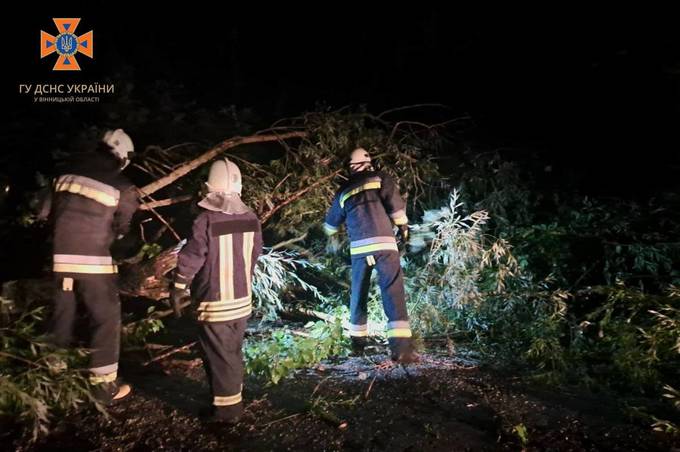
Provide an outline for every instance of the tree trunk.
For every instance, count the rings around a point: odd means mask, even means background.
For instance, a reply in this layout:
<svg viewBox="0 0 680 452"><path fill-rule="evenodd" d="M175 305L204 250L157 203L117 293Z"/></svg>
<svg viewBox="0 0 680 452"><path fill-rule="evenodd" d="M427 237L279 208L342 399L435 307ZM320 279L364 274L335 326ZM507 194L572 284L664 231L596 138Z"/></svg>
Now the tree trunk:
<svg viewBox="0 0 680 452"><path fill-rule="evenodd" d="M131 297L143 297L155 300L158 300L169 297L169 290L170 278L166 276L169 272L175 268L177 263L177 255L174 247L161 252L158 256L138 264L126 265L121 267L120 282L120 294Z"/></svg>

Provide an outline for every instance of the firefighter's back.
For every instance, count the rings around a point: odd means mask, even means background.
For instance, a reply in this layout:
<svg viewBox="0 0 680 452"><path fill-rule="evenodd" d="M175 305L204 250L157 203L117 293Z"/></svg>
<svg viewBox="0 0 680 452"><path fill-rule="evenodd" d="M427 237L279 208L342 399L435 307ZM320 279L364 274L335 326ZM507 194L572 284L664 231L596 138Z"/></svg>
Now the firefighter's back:
<svg viewBox="0 0 680 452"><path fill-rule="evenodd" d="M86 256L103 257L110 256L110 246L116 236L112 226L121 196L121 191L129 189L131 185L124 176L120 175L118 163L114 159L103 153L91 152L70 163L55 181L52 211L54 226L54 254L64 256ZM87 259L80 259L78 264L87 264Z"/></svg>
<svg viewBox="0 0 680 452"><path fill-rule="evenodd" d="M392 225L380 196L380 189L384 175L378 172L359 172L347 182L341 189L340 202L347 215L346 222L348 233L352 241L361 240L373 236L392 235Z"/></svg>

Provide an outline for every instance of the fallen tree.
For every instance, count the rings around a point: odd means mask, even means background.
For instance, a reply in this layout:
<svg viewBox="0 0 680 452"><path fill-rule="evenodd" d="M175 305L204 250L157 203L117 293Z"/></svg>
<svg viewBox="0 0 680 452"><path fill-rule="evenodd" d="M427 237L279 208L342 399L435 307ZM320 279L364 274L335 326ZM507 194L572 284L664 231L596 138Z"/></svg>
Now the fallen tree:
<svg viewBox="0 0 680 452"><path fill-rule="evenodd" d="M379 116L375 117L365 114L327 114L311 113L302 117L289 120L289 124L275 124L276 133L260 133L250 136L229 138L185 162L172 165L170 161L163 165L160 156L149 156L155 168L166 167L166 172L158 179L139 188L141 202L140 211L151 212L152 218L160 222L159 234L169 231L175 237L171 242L159 240L160 252L145 260L130 260L121 266L121 294L132 297L141 297L158 300L168 297L168 274L176 266L176 254L172 251L187 231L176 231L169 215L186 215L188 210L160 213L159 209L198 199L192 194L186 193L187 184L193 193L199 192L203 180L190 174L221 155L238 147L250 144L270 142L280 143L283 148L280 157L263 162L245 158L231 152L228 156L238 164L242 170L245 202L254 210L272 237L281 241L277 247L298 247L315 242L310 233L322 220L338 181L343 177L345 158L354 147L361 146L371 150L399 182L413 208L430 193L445 185L433 161L420 151L418 134L411 130L399 132L400 123L392 125ZM171 190L167 197L157 200L151 196L164 189ZM295 147L288 144L289 140L297 140ZM186 181L181 188L177 186L180 179ZM302 241L292 237L305 237ZM167 159L167 149L162 156Z"/></svg>

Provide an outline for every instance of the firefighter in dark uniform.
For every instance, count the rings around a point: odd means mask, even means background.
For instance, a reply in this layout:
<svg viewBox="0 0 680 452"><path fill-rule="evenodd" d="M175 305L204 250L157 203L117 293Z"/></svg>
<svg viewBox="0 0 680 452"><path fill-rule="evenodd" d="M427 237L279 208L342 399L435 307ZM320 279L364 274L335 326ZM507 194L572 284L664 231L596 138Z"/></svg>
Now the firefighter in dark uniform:
<svg viewBox="0 0 680 452"><path fill-rule="evenodd" d="M349 166L351 175L338 191L326 216L324 230L329 237L336 233L343 222L349 234L352 272L350 307L350 335L354 349L358 352L363 350L368 335L367 302L372 270L376 269L385 313L388 319L387 334L392 359L401 363L410 363L419 359L413 347L405 300L405 294L399 252L392 225L397 226L401 241L406 244L408 237L408 221L405 210L406 206L393 179L385 173L374 170L370 156L366 150L358 148L351 155Z"/></svg>
<svg viewBox="0 0 680 452"><path fill-rule="evenodd" d="M240 197L242 187L240 170L233 162L225 159L213 162L206 185L209 193L197 204L205 210L194 220L191 236L179 253L174 283L171 289L171 300L177 311L182 300L189 296L198 304L199 339L204 355L204 363L212 394L211 420L232 424L237 423L243 412L242 392L243 382L243 359L241 350L247 321L252 311L252 279L257 259L262 251L261 225L255 213L243 203Z"/></svg>
<svg viewBox="0 0 680 452"><path fill-rule="evenodd" d="M139 206L136 188L120 172L129 162L128 156L133 150L133 144L129 136L121 129L106 132L95 151L79 155L55 181L47 209L54 228L53 271L56 283L53 317L50 330L55 344L65 347L72 345L78 302L83 304L89 320L90 378L96 397L105 403L121 399L131 392L130 386L121 384L117 376L119 356L121 323L121 311L117 285L117 268L109 252L113 241L127 233L132 216Z"/></svg>

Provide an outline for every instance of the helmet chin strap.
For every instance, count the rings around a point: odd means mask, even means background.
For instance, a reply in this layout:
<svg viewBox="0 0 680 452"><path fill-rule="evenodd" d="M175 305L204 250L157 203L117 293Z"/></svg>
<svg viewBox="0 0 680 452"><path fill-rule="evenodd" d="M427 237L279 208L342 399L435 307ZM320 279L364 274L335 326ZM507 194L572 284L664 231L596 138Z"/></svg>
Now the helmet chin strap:
<svg viewBox="0 0 680 452"><path fill-rule="evenodd" d="M127 158L123 160L123 165L122 163L121 171L125 169L130 163L130 159L127 159Z"/></svg>

